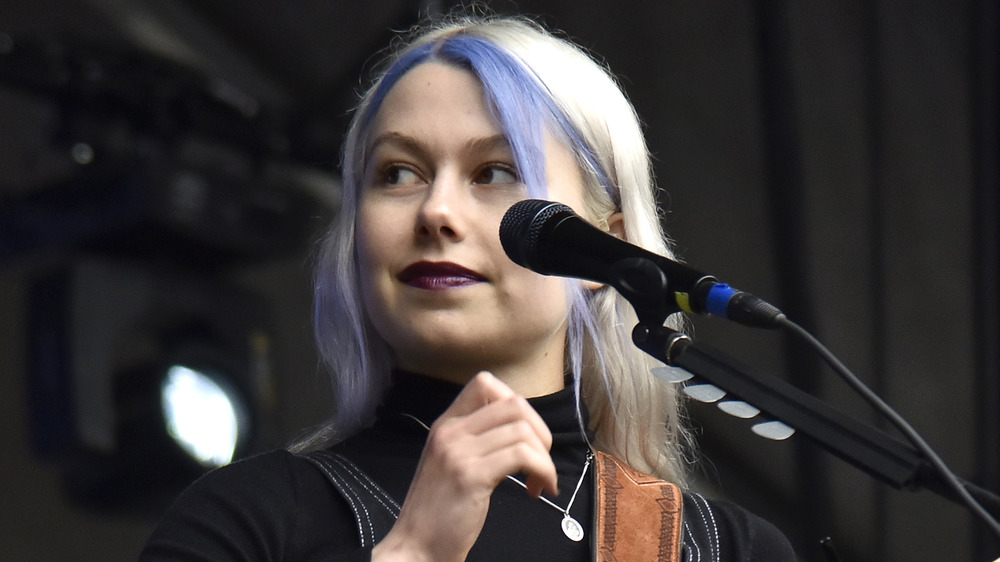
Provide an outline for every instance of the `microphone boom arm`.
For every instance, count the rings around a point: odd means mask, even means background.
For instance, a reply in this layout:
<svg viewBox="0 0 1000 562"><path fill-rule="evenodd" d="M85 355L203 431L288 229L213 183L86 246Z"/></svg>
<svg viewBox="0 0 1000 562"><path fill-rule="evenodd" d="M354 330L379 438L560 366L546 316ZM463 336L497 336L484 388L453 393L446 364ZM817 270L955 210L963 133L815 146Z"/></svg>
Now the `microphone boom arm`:
<svg viewBox="0 0 1000 562"><path fill-rule="evenodd" d="M924 488L960 505L968 506L960 496L916 449L838 411L811 395L775 377L752 372L721 352L693 341L689 336L663 326L667 316L678 311L667 290L668 283L661 269L652 261L641 258L627 258L612 266L610 284L632 304L639 320L631 336L636 346L666 364L681 368L757 408L769 417L783 422L839 458L894 488L914 491ZM962 479L959 484L995 517L1000 516L1000 496Z"/></svg>
<svg viewBox="0 0 1000 562"><path fill-rule="evenodd" d="M883 433L837 411L818 399L775 377L752 373L731 358L718 351L693 342L688 336L662 326L654 327L639 323L633 332L633 341L639 348L667 364L682 368L742 400L754 405L770 418L782 421L840 458L895 488L915 490L922 485L939 493L944 492L940 483L927 479L931 476L927 464L915 450Z"/></svg>

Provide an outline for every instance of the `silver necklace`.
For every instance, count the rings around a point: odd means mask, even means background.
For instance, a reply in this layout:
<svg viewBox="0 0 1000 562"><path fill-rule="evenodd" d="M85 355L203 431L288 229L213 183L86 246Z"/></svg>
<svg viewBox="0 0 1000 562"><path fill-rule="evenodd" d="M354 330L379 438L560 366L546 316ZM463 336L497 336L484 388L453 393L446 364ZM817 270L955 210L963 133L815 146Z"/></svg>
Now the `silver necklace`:
<svg viewBox="0 0 1000 562"><path fill-rule="evenodd" d="M574 503L578 493L584 481L594 456L592 451L588 451L581 475L566 507L562 508L547 498L541 495L537 498L563 514L563 518L561 524L562 531L566 537L575 542L581 541L585 535L583 526L575 518L571 516L570 511ZM429 426L419 419L412 415L407 413L400 414L413 420L427 430L430 430ZM506 475L507 479L517 484L527 490L526 484L511 475Z"/></svg>

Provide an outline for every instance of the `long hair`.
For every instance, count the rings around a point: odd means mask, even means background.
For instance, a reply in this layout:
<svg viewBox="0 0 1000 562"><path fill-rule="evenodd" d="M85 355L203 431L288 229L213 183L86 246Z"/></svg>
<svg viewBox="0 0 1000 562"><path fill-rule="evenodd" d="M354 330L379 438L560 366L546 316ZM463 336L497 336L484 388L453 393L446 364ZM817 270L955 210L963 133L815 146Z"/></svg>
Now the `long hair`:
<svg viewBox="0 0 1000 562"><path fill-rule="evenodd" d="M388 346L371 327L361 303L355 241L357 204L367 164L370 125L388 91L412 68L427 61L443 62L471 72L483 86L488 107L510 143L520 178L532 197L545 197L545 132L559 139L573 152L585 180L585 216L600 224L618 210L623 214L626 240L660 254L673 255L661 226L648 151L636 113L607 69L575 45L551 34L527 19L504 17L460 17L415 33L413 39L398 48L356 109L346 139L342 161L343 207L320 246L315 281L315 332L318 349L333 378L336 397L335 415L326 425L293 447L298 451L319 448L348 437L369 423L389 381L392 366ZM580 282L567 280L570 303L565 368L573 377L577 400L586 403L595 437L593 445L625 460L632 467L684 485L689 440L682 424L677 388L652 376L651 369L660 364L633 346L629 335L637 320L629 303L609 286L590 292ZM679 328L679 316L667 320Z"/></svg>

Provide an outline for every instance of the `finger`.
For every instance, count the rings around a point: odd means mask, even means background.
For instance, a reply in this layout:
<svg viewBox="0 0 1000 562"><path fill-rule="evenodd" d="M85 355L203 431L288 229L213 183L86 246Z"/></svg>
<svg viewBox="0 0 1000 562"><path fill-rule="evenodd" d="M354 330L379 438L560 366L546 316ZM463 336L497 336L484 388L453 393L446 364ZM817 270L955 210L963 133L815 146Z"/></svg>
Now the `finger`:
<svg viewBox="0 0 1000 562"><path fill-rule="evenodd" d="M537 498L544 491L554 496L558 495L557 471L551 458L547 452L530 446L523 442L518 442L505 447L498 449L483 457L482 470L495 471L497 485L509 475L520 473L524 475L523 484L530 495Z"/></svg>
<svg viewBox="0 0 1000 562"><path fill-rule="evenodd" d="M471 457L483 457L508 447L525 446L533 449L539 454L547 456L551 445L551 434L545 425L532 419L538 415L528 406L494 403L466 416L439 419L431 428L426 447L430 451L435 455L457 455Z"/></svg>
<svg viewBox="0 0 1000 562"><path fill-rule="evenodd" d="M470 381L441 417L471 415L476 412L484 417L479 418L476 428L480 431L487 427L508 421L514 416L522 416L529 421L546 444L547 449L551 447L551 434L546 424L528 402L502 381L487 371L481 371Z"/></svg>
<svg viewBox="0 0 1000 562"><path fill-rule="evenodd" d="M420 476L441 477L450 491L466 497L480 496L486 497L510 474L523 473L529 493L536 497L544 490L557 495L557 477L553 461L531 430L522 422L520 431L515 426L499 428L483 435L472 437L467 434L457 433L455 439L446 433L436 434L427 442L414 482L425 479Z"/></svg>
<svg viewBox="0 0 1000 562"><path fill-rule="evenodd" d="M559 495L557 476L554 465L550 471L526 473L526 477L524 482L527 493L532 497L538 499L544 491L554 498Z"/></svg>
<svg viewBox="0 0 1000 562"><path fill-rule="evenodd" d="M551 434L546 426L542 423L540 432L524 417L517 417L508 422L494 426L476 436L475 446L479 455L489 458L489 463L501 464L503 474L525 473L526 477L525 483L530 494L537 497L543 490L558 495L558 484L554 464L549 453L551 445ZM537 415L532 409L531 415ZM486 408L493 408L493 403ZM496 469L496 465L489 468Z"/></svg>
<svg viewBox="0 0 1000 562"><path fill-rule="evenodd" d="M447 415L461 416L469 414L490 403L516 395L512 389L491 373L483 370L470 380L442 416Z"/></svg>
<svg viewBox="0 0 1000 562"><path fill-rule="evenodd" d="M550 450L552 442L552 435L547 425L525 398L514 395L491 403L461 418L467 431L473 434L478 435L509 424L521 424L528 429L538 438L545 450Z"/></svg>
<svg viewBox="0 0 1000 562"><path fill-rule="evenodd" d="M434 457L440 458L449 466L458 466L469 460L487 458L491 459L470 471L488 479L495 487L507 474L524 473L528 476L529 493L536 496L544 490L557 494L557 483L554 466L549 455L552 440L551 433L540 417L523 398L512 396L485 406L466 416L441 417L432 427L426 447ZM454 470L452 474L460 474L462 470Z"/></svg>

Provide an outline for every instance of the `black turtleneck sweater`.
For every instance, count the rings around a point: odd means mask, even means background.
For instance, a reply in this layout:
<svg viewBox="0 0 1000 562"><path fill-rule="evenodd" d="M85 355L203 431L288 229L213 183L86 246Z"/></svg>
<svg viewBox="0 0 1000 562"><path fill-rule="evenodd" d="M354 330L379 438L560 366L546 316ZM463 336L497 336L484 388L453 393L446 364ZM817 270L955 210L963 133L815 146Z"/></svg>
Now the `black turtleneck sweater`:
<svg viewBox="0 0 1000 562"><path fill-rule="evenodd" d="M240 461L209 473L190 486L168 511L146 545L140 560L275 560L302 561L325 560L370 560L370 550L359 547L355 519L347 504L315 465L286 451L276 451ZM428 434L410 415L429 425L449 406L462 387L419 376L397 373L374 425L330 449L349 458L401 505L406 495ZM593 472L590 468L570 513L585 526L588 535L582 542L570 542L561 531L562 512L530 496L515 483L505 479L494 493L483 530L467 560L591 560L590 539L593 505ZM705 541L688 552L689 560L795 560L786 539L770 524L737 507L685 495L685 542ZM529 400L554 435L551 455L557 470L560 494L553 502L565 508L580 478L588 450L577 419L573 392L569 388L554 394Z"/></svg>

